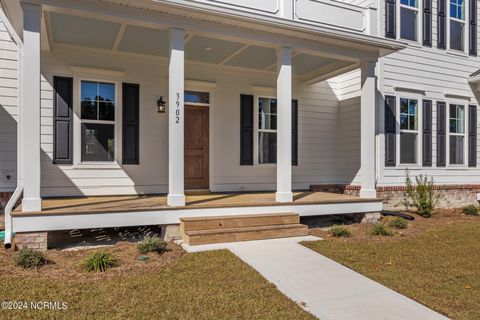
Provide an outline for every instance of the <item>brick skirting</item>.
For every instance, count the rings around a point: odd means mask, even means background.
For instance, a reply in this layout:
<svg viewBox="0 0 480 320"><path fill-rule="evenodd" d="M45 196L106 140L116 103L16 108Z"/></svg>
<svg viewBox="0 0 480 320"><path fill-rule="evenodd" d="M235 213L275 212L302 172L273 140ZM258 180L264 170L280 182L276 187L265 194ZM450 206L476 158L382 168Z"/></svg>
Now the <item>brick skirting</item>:
<svg viewBox="0 0 480 320"><path fill-rule="evenodd" d="M31 249L36 250L43 251L47 250L48 244L48 232L33 232L29 233L17 233L14 238L16 249L20 250L23 249Z"/></svg>
<svg viewBox="0 0 480 320"><path fill-rule="evenodd" d="M480 192L480 185L434 185L434 190L439 196L438 207L447 209L454 208L458 208L472 204L478 204L477 197L477 192ZM391 210L406 210L407 197L406 192L406 186L381 186L377 188L377 197L383 199L384 209ZM330 184L328 185L311 185L310 190L312 191L327 192L333 192L354 195L358 195L360 190L360 185L352 185Z"/></svg>

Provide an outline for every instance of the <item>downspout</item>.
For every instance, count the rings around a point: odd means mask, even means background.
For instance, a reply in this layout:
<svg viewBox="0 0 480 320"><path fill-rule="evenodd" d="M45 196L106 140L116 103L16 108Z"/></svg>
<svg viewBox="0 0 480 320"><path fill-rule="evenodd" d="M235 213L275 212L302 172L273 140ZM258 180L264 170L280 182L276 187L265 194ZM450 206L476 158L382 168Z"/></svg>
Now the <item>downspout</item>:
<svg viewBox="0 0 480 320"><path fill-rule="evenodd" d="M19 73L18 82L18 108L17 131L17 186L14 192L5 207L4 213L5 225L5 230L4 247L7 249L11 249L13 229L13 223L11 214L23 191L23 173L22 169L23 165L22 149L23 141L22 133L23 113L23 101L22 97L23 89L23 82L21 77L23 66L23 43L16 33L5 13L2 2L2 8L0 8L0 18L3 22L13 40L16 44L18 48L18 75Z"/></svg>

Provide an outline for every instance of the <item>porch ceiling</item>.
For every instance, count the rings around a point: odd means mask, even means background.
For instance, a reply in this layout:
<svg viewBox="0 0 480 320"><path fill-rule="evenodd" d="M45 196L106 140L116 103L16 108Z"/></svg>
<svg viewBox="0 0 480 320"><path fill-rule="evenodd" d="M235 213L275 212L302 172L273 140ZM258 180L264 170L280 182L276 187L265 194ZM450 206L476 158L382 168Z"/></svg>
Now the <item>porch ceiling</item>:
<svg viewBox="0 0 480 320"><path fill-rule="evenodd" d="M157 29L86 17L54 12L46 12L46 36L50 36L50 50L54 49L55 44L62 44L86 47L168 58L168 31L164 29ZM228 66L247 69L274 72L276 68L276 53L273 47L264 47L246 42L232 41L205 36L186 34L185 59L188 61ZM302 53L294 53L292 69L294 74L304 80L312 80L304 78L312 74L321 74L322 68L329 72L332 66L338 66L339 60ZM353 66L352 62L344 62L341 67Z"/></svg>

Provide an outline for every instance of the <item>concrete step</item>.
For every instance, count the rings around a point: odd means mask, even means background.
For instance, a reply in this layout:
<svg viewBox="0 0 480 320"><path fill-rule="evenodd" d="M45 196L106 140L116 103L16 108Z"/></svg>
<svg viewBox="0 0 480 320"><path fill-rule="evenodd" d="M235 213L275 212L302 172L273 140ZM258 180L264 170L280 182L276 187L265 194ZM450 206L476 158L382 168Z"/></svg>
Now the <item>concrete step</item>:
<svg viewBox="0 0 480 320"><path fill-rule="evenodd" d="M294 224L272 225L235 228L228 228L204 230L187 231L182 234L183 240L190 245L196 245L218 243L255 240L303 236L308 235L308 226L296 223Z"/></svg>
<svg viewBox="0 0 480 320"><path fill-rule="evenodd" d="M185 232L199 230L222 229L231 228L252 227L278 225L297 224L300 222L299 215L294 213L277 213L273 214L260 214L246 215L224 216L201 217L185 218L180 218L181 229Z"/></svg>

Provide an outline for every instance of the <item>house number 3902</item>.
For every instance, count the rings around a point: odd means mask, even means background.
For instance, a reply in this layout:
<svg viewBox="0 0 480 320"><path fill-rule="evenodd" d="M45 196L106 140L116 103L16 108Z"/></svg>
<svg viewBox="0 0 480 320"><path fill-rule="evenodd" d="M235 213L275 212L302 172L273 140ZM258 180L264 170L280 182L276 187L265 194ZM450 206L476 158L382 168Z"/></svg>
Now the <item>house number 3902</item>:
<svg viewBox="0 0 480 320"><path fill-rule="evenodd" d="M179 124L180 122L180 93L177 92L176 95L176 111L175 109L176 118L175 123Z"/></svg>

